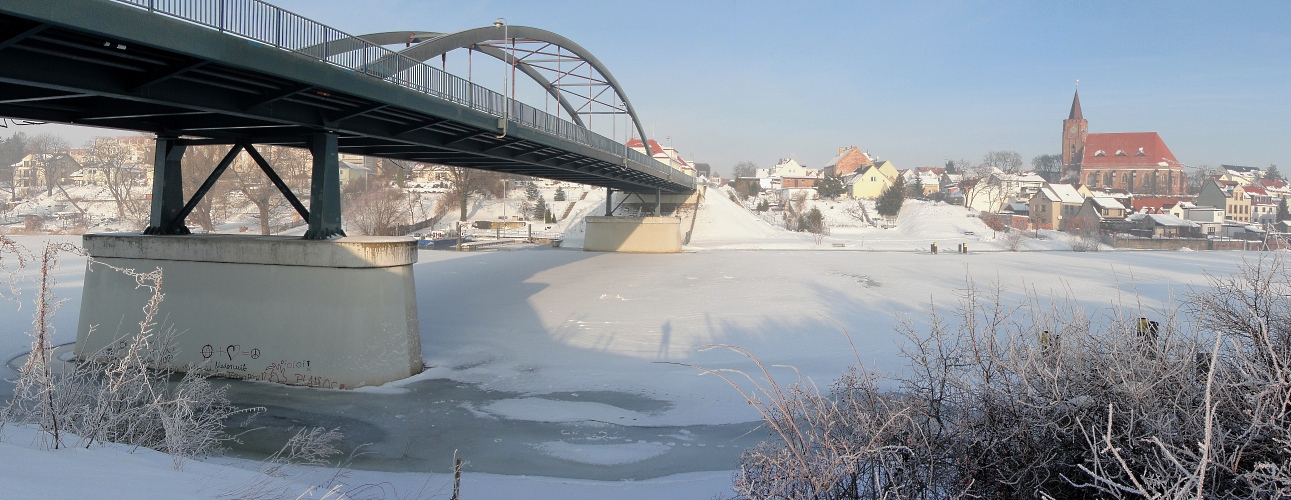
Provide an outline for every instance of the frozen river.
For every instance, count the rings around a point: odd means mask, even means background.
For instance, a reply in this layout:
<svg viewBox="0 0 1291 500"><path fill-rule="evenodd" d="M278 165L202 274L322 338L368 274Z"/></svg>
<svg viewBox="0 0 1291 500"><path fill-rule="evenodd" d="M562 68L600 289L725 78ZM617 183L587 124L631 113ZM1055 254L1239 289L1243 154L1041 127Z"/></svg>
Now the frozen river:
<svg viewBox="0 0 1291 500"><path fill-rule="evenodd" d="M765 364L797 368L772 368L772 374L792 383L798 372L823 387L857 359L882 372L900 372L899 340L892 327L899 314L922 318L933 301L944 309L953 305L968 275L980 284L997 281L1012 290L1006 297L1018 300L1024 287L1042 297L1069 295L1094 312L1116 303L1142 305L1146 314L1155 314L1194 285L1204 284L1206 273L1229 274L1253 252L995 252L964 255L897 252L778 250L710 250L671 255L596 254L574 250L534 247L503 252L422 252L415 267L425 372L409 380L357 391L319 390L230 381L230 394L238 405L266 407L233 453L250 458L262 456L283 442L292 426L339 427L349 448L364 444L352 466L376 471L447 472L455 450L467 463L465 472L605 480L643 480L687 472L733 470L740 452L765 436L755 428L760 415L728 384L686 365L752 371L757 365L729 350L704 348L713 344L739 345L758 355ZM59 295L68 300L55 323L59 342L73 340L82 262L68 257L60 271ZM28 342L20 326L0 335L1 354L18 355ZM29 322L29 307L6 310L10 326ZM842 332L845 328L856 343L855 354Z"/></svg>

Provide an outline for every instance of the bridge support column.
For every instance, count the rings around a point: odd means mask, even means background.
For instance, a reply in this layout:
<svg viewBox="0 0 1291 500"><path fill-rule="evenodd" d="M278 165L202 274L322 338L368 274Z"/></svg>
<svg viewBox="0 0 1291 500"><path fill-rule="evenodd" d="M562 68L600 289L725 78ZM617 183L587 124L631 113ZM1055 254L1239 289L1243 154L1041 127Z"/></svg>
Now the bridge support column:
<svg viewBox="0 0 1291 500"><path fill-rule="evenodd" d="M605 216L607 217L612 216L613 208L612 204L613 198L613 192L612 188L606 187L606 203Z"/></svg>
<svg viewBox="0 0 1291 500"><path fill-rule="evenodd" d="M662 197L662 193L660 189L656 189L655 194L655 199L654 216L658 217L662 216L661 209Z"/></svg>
<svg viewBox="0 0 1291 500"><path fill-rule="evenodd" d="M334 132L315 134L310 140L310 149L313 160L312 167L308 229L303 237L309 240L323 240L346 235L342 228L338 149L338 138Z"/></svg>
<svg viewBox="0 0 1291 500"><path fill-rule="evenodd" d="M421 372L422 362L413 265L417 259L416 240L404 237L348 237L322 242L283 236L195 235L181 237L128 234L85 234L83 246L92 258L86 268L75 350L80 359L92 358L126 343L138 333L151 292L137 284L135 278L111 267L130 268L145 272L160 268L164 275L160 291L165 297L158 307L155 334L174 328L174 357L168 368L184 372L191 364L219 376L315 387L348 389L385 383Z"/></svg>
<svg viewBox="0 0 1291 500"><path fill-rule="evenodd" d="M186 146L173 137L157 137L156 142L156 150L153 168L154 177L153 182L151 209L149 223L144 232L151 235L186 235L191 233L177 217L185 205L182 181L182 159Z"/></svg>

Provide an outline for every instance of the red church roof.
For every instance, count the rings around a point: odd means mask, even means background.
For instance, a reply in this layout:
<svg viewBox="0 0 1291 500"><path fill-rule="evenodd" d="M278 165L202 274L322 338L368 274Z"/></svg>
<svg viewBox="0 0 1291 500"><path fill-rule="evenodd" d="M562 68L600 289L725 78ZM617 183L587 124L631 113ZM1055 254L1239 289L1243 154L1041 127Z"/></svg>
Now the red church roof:
<svg viewBox="0 0 1291 500"><path fill-rule="evenodd" d="M1162 168L1161 162L1165 163L1164 167L1179 167L1177 160L1156 132L1136 132L1132 133L1092 133L1087 135L1082 162L1082 168Z"/></svg>

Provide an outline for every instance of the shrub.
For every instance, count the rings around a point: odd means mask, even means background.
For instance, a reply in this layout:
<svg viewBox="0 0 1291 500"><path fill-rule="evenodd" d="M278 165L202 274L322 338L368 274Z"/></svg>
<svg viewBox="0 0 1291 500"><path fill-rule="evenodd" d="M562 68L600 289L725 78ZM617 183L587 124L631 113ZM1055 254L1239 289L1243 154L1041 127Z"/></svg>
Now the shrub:
<svg viewBox="0 0 1291 500"><path fill-rule="evenodd" d="M902 376L885 381L897 388L884 390L884 379L857 363L823 394L801 378L794 384L780 382L745 349L729 347L756 361L760 377L737 373L757 386L741 393L760 411L773 438L744 452L733 482L736 493L746 498L1280 498L1291 484L1291 373L1291 307L1284 298L1291 293L1291 276L1278 258L1266 258L1231 277L1211 278L1209 287L1189 295L1184 313L1114 307L1106 317L1089 315L1070 297L1044 304L1034 295L1015 305L1005 305L1001 286L982 290L969 281L949 318L934 310L922 326L905 317L896 328L908 339L903 351L910 367ZM705 370L738 387L729 371Z"/></svg>
<svg viewBox="0 0 1291 500"><path fill-rule="evenodd" d="M155 316L163 299L161 270L145 273L108 266L133 276L138 284L152 292L138 333L57 373L50 338L50 323L59 303L52 294L54 287L53 271L60 252L81 252L76 247L66 244L48 244L41 256L40 287L32 333L33 341L26 361L20 370L13 397L1 413L4 422L38 425L46 434L46 444L56 449L67 446L90 446L95 442L112 442L158 449L172 455L177 469L186 458L206 456L219 451L225 438L223 424L236 411L225 395L225 389L212 387L202 367L192 365L178 383L169 383L171 373L167 368L173 359L172 330L160 328Z"/></svg>

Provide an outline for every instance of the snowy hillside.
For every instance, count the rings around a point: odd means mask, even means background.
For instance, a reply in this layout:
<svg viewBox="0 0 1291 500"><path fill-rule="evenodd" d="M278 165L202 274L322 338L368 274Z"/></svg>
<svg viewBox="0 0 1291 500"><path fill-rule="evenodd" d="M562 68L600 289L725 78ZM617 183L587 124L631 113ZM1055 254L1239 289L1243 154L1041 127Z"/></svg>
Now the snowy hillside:
<svg viewBox="0 0 1291 500"><path fill-rule="evenodd" d="M770 211L759 213L729 199L729 188L710 192L700 213L689 249L781 249L907 251L928 252L934 241L944 250L950 250L962 243L968 244L971 251L1004 251L1010 248L1003 234L997 234L985 225L974 212L961 206L918 200L906 200L893 226L885 228L862 219L864 213L876 218L873 201L843 199L808 200L803 210L820 209L830 233L818 242L810 234L784 230L784 212ZM1069 250L1071 236L1060 231L1024 231L1018 247L1019 251L1054 250Z"/></svg>

